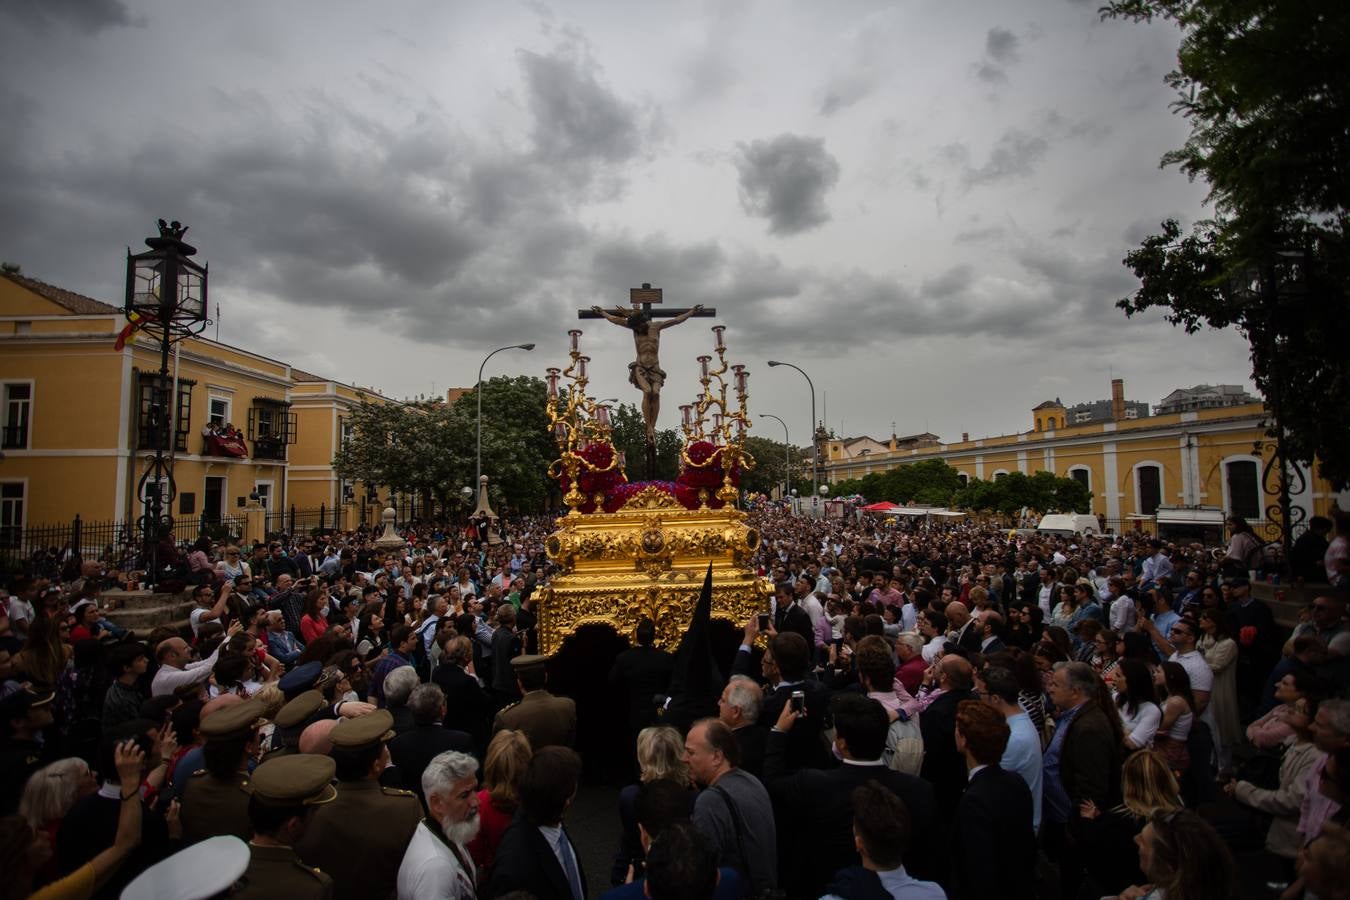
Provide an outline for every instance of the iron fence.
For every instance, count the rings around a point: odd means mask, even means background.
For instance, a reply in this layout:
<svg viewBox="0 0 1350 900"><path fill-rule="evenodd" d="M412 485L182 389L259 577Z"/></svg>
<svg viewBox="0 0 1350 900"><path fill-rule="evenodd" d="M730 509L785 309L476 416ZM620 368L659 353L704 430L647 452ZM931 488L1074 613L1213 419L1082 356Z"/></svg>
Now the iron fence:
<svg viewBox="0 0 1350 900"><path fill-rule="evenodd" d="M72 560L99 559L125 571L142 567L144 545L138 522L88 521L77 515L71 522L0 528L0 571L57 576ZM214 519L203 516L177 518L170 529L174 545L185 549L203 535L216 542L235 542L242 538L245 524L242 516L226 516Z"/></svg>

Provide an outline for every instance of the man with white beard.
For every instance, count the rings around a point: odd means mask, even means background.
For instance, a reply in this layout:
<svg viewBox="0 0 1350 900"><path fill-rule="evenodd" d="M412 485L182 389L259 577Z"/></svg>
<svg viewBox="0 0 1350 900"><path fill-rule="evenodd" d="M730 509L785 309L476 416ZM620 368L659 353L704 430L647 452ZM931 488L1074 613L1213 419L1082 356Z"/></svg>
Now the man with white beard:
<svg viewBox="0 0 1350 900"><path fill-rule="evenodd" d="M480 826L476 775L477 762L472 755L456 751L446 751L433 758L422 774L422 785L430 815L419 824L405 853L397 878L397 900L473 900L477 897L474 865L466 846L477 834Z"/></svg>

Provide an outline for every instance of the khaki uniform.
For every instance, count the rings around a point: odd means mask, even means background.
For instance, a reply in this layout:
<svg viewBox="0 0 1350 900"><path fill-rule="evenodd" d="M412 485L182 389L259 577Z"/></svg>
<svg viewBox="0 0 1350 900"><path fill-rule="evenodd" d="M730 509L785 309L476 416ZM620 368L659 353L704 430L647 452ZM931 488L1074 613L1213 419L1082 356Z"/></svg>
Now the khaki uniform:
<svg viewBox="0 0 1350 900"><path fill-rule="evenodd" d="M210 837L229 834L247 842L253 833L248 814L250 791L247 776L239 772L230 782L223 782L202 769L192 775L185 786L181 806L181 820L184 844L193 844Z"/></svg>
<svg viewBox="0 0 1350 900"><path fill-rule="evenodd" d="M318 807L295 849L305 864L319 868L333 879L335 900L369 900L393 896L403 856L422 816L421 804L413 792L382 787L376 780L338 782L336 799Z"/></svg>
<svg viewBox="0 0 1350 900"><path fill-rule="evenodd" d="M544 690L527 692L521 700L502 709L495 718L492 732L508 729L523 731L529 739L532 749L536 751L543 746L557 745L574 748L576 733L576 703L570 698L556 697Z"/></svg>
<svg viewBox="0 0 1350 900"><path fill-rule="evenodd" d="M333 880L318 869L305 866L290 847L262 847L250 845L250 861L238 887L230 894L231 900L269 900L282 897L292 900L330 900L333 896Z"/></svg>

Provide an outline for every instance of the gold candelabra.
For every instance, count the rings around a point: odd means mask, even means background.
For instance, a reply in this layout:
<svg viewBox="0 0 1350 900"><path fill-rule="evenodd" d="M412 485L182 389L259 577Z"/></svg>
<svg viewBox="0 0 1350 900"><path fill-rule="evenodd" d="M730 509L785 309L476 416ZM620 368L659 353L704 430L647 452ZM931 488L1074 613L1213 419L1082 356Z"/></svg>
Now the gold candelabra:
<svg viewBox="0 0 1350 900"><path fill-rule="evenodd" d="M690 458L688 451L690 445L699 441L708 441L720 450L723 482L716 496L725 503L736 503L739 488L733 480L739 470L749 471L754 469L754 459L744 448L747 430L752 424L747 414L748 381L749 373L743 364L727 365L724 335L726 325L715 325L711 329L715 336L716 369L711 367L713 355L699 355L701 393L694 403L680 406L685 444L680 454L686 467L703 468L712 464L716 456L700 463ZM736 403L731 409L728 405L728 388L733 391ZM728 371L732 373L730 386L727 377Z"/></svg>
<svg viewBox="0 0 1350 900"><path fill-rule="evenodd" d="M624 459L611 442L612 425L609 404L598 404L594 398L587 395L589 357L582 354L579 345L582 330L573 329L568 332L570 338L569 351L570 362L566 369L547 368L548 411L551 428L558 445L560 456L550 465L549 476L556 478L562 472L567 472L569 488L563 500L574 513L590 498L598 506L603 500L603 493L588 495L580 487L582 473L624 472ZM597 465L582 455L584 447L597 442L607 443L611 448L611 457L606 465ZM559 386L564 378L567 384Z"/></svg>

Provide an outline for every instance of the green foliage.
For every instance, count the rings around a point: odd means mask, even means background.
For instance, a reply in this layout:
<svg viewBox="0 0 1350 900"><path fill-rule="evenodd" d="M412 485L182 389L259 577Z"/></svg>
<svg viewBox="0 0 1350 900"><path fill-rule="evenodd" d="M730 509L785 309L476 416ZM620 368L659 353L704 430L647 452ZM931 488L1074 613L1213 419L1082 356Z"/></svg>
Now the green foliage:
<svg viewBox="0 0 1350 900"><path fill-rule="evenodd" d="M630 482L647 480L646 461L645 425L640 409L634 404L622 403L611 412L612 439L616 449L624 453L627 477ZM654 480L675 480L679 473L681 440L680 434L674 429L658 429L656 469Z"/></svg>
<svg viewBox="0 0 1350 900"><path fill-rule="evenodd" d="M1208 183L1216 218L1196 224L1188 235L1171 219L1124 260L1142 282L1139 291L1117 303L1129 316L1155 308L1184 329L1239 327L1250 342L1254 380L1283 424L1291 456L1305 463L1319 460L1321 474L1339 487L1350 482L1350 360L1339 337L1350 314L1350 178L1350 79L1344 78L1344 62L1350 42L1350 4L1338 0L1118 0L1104 7L1103 17L1140 21L1171 20L1183 31L1177 66L1166 78L1178 95L1173 107L1190 121L1191 133L1183 146L1163 156L1163 162Z"/></svg>
<svg viewBox="0 0 1350 900"><path fill-rule="evenodd" d="M1062 512L1089 513L1092 494L1077 480L1057 476L1047 471L1039 471L1030 476L1020 472L1013 472L993 480L972 479L966 486L957 490L951 497L950 503L953 508L1011 515L1018 514L1023 507L1039 513Z"/></svg>
<svg viewBox="0 0 1350 900"><path fill-rule="evenodd" d="M926 506L943 506L949 502L954 492L960 488L959 472L942 460L935 459L909 464L904 464L892 469L836 483L831 490L834 496L862 495L870 502L888 501L900 504L914 503Z"/></svg>
<svg viewBox="0 0 1350 900"><path fill-rule="evenodd" d="M450 406L436 400L412 403L364 402L351 411L352 440L335 455L334 464L340 477L403 492L428 494L444 505L456 504L462 486L474 486L477 414L477 395L470 391ZM554 489L545 472L557 452L548 430L545 384L538 377L496 377L483 382L482 471L490 477L489 488L495 506L529 510L543 509Z"/></svg>

